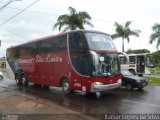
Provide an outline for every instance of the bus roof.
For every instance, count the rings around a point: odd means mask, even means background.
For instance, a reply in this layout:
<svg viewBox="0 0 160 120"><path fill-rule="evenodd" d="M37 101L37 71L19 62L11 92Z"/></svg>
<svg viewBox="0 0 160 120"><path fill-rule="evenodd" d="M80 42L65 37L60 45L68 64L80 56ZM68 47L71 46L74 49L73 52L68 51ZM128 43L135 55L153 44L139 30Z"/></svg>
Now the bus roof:
<svg viewBox="0 0 160 120"><path fill-rule="evenodd" d="M49 38L55 37L59 36L64 35L75 32L93 32L109 35L107 36L111 36L108 34L103 32L92 30L70 30L72 31L62 32L61 32L55 35L50 35L42 37L35 39L29 41L18 45L12 46L11 46L7 49L18 47L22 45L29 44L27 43L32 43L43 40Z"/></svg>

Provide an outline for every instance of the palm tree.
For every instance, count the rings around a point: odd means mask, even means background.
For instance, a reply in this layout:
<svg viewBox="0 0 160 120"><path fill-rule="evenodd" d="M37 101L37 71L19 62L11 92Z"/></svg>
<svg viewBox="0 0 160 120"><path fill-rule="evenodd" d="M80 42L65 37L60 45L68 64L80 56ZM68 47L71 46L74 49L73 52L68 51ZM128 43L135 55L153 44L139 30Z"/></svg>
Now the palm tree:
<svg viewBox="0 0 160 120"><path fill-rule="evenodd" d="M59 30L60 31L62 27L65 27L64 31L70 30L74 30L78 28L80 29L84 29L84 26L85 24L90 26L93 27L93 25L88 21L92 19L91 18L87 12L82 12L84 11L78 12L74 9L75 8L70 7L67 9L71 12L68 14L60 15L57 20L57 22L58 23L54 24L53 29L57 28L58 26Z"/></svg>
<svg viewBox="0 0 160 120"><path fill-rule="evenodd" d="M133 36L139 37L140 30L132 30L128 27L131 25L131 21L127 21L124 26L116 22L115 23L115 27L116 27L115 31L116 33L112 35L112 37L113 39L118 38L120 38L121 36L122 40L122 52L124 52L124 39L127 39L128 43L130 40L130 38L128 37Z"/></svg>
<svg viewBox="0 0 160 120"><path fill-rule="evenodd" d="M149 43L151 44L155 41L157 40L157 44L156 47L158 50L160 43L160 24L156 23L155 23L153 27L152 26L153 33L151 34Z"/></svg>

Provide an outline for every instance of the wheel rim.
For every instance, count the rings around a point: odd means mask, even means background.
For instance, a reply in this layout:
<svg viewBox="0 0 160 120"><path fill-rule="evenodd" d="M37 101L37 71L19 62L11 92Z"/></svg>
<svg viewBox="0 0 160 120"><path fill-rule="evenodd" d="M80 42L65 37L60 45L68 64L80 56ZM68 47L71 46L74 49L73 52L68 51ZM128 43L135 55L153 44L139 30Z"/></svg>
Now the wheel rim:
<svg viewBox="0 0 160 120"><path fill-rule="evenodd" d="M27 86L28 84L28 82L25 76L22 76L21 81L22 79L22 84L23 86Z"/></svg>
<svg viewBox="0 0 160 120"><path fill-rule="evenodd" d="M16 78L16 83L19 84L20 82L18 78Z"/></svg>
<svg viewBox="0 0 160 120"><path fill-rule="evenodd" d="M25 77L22 77L22 84L25 85L26 84L26 80Z"/></svg>
<svg viewBox="0 0 160 120"><path fill-rule="evenodd" d="M63 85L63 89L64 93L67 93L67 95L70 91L70 86L68 82L65 82Z"/></svg>

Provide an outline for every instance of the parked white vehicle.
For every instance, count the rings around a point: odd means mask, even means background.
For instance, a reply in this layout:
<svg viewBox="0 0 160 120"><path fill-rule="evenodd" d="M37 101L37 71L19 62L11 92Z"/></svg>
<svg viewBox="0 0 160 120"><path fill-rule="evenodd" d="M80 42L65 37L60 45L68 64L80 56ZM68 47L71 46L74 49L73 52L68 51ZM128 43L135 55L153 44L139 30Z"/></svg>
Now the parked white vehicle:
<svg viewBox="0 0 160 120"><path fill-rule="evenodd" d="M3 74L0 70L0 80L4 79L3 78Z"/></svg>
<svg viewBox="0 0 160 120"><path fill-rule="evenodd" d="M154 58L153 54L148 53L134 54L126 54L128 53L121 52L120 54L119 52L119 57L121 65L121 70L128 70L133 74L137 74L141 75L146 74L155 74L156 71L155 66L155 56Z"/></svg>

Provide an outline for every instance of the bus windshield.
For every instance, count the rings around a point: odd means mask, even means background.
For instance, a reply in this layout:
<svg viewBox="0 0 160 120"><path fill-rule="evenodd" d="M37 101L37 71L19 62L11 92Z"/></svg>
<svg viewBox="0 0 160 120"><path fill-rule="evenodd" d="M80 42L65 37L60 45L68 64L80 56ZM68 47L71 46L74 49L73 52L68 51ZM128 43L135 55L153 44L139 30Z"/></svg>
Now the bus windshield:
<svg viewBox="0 0 160 120"><path fill-rule="evenodd" d="M155 60L154 56L149 55L148 54L146 58L147 62L147 66L150 67L155 67Z"/></svg>
<svg viewBox="0 0 160 120"><path fill-rule="evenodd" d="M92 53L93 61L94 68L93 71L93 76L104 76L113 75L120 74L119 71L120 70L118 56L117 54L100 53L98 54L97 52L96 54L98 58L97 61L95 56L94 53Z"/></svg>
<svg viewBox="0 0 160 120"><path fill-rule="evenodd" d="M112 42L111 37L110 37L106 34L99 33L93 32L84 32L84 34L76 32L72 33L70 33L69 38L69 49L71 62L75 71L80 74L82 75L91 76L91 75L96 76L104 76L120 74L119 71L120 70L119 65L118 54L112 53L102 52L104 53L97 53L96 50L104 50L102 51L109 50L116 51L116 49L113 43Z"/></svg>
<svg viewBox="0 0 160 120"><path fill-rule="evenodd" d="M86 32L85 35L86 38L90 49L93 50L110 50L117 51L114 45L110 36L106 34L98 33L90 32Z"/></svg>

